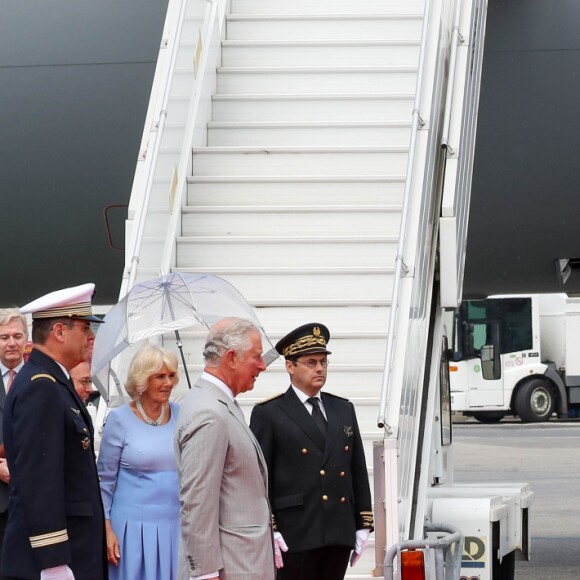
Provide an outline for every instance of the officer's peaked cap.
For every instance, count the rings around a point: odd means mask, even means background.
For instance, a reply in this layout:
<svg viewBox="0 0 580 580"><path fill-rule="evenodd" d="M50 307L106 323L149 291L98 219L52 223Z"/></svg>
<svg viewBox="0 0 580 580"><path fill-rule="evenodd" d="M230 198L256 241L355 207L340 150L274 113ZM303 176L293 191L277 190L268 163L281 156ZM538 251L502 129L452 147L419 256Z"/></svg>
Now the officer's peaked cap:
<svg viewBox="0 0 580 580"><path fill-rule="evenodd" d="M21 314L32 314L32 320L42 319L68 317L72 319L76 319L87 320L93 322L103 322L101 319L93 315L91 301L95 291L95 286L92 282L77 286L58 290L45 295L35 300L20 308Z"/></svg>
<svg viewBox="0 0 580 580"><path fill-rule="evenodd" d="M326 349L330 336L328 328L324 325L316 322L312 322L301 326L292 331L282 338L275 346L277 352L287 358L294 358L308 354L319 353L332 354Z"/></svg>

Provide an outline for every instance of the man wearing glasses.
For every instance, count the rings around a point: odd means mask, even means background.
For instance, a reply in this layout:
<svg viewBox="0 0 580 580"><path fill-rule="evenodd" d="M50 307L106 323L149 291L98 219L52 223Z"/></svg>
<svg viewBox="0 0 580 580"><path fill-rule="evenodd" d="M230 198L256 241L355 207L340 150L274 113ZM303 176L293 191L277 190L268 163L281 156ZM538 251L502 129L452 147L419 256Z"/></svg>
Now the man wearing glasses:
<svg viewBox="0 0 580 580"><path fill-rule="evenodd" d="M275 526L275 554L279 580L343 580L349 561L354 565L366 547L373 524L370 489L362 442L353 405L346 399L321 391L327 379L329 330L321 323L308 323L292 331L276 344L276 350L285 357L285 366L292 383L286 392L254 406L250 426L261 446L268 467L269 495Z"/></svg>
<svg viewBox="0 0 580 580"><path fill-rule="evenodd" d="M88 402L89 398L93 391L93 382L91 376L90 366L88 362L82 362L70 371L70 375L77 393L81 399L85 404Z"/></svg>
<svg viewBox="0 0 580 580"><path fill-rule="evenodd" d="M17 375L6 397L4 412L4 441L6 457L11 476L8 518L3 548L2 573L7 579L75 580L106 580L107 574L106 543L103 511L93 445L93 428L87 409L76 392L70 379L70 370L88 358L94 337L90 323L102 321L92 314L91 299L94 292L94 283L49 293L21 308L21 314L31 314L33 348L28 361Z"/></svg>

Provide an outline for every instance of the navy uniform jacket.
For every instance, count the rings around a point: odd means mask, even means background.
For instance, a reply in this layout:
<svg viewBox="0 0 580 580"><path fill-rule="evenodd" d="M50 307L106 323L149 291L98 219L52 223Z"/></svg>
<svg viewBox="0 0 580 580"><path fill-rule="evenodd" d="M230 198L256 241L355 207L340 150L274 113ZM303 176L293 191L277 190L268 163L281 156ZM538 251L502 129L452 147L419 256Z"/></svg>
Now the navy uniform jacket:
<svg viewBox="0 0 580 580"><path fill-rule="evenodd" d="M308 411L290 386L286 393L256 405L252 413L250 426L262 448L268 468L269 480L269 495L276 528L282 535L291 552L310 550L325 546L343 546L354 547L356 529L372 528L373 522L368 476L362 443L353 405L348 400L323 392L321 395L327 418L326 444Z"/></svg>
<svg viewBox="0 0 580 580"><path fill-rule="evenodd" d="M68 564L78 580L101 580L107 578L106 548L103 510L95 461L92 424L85 407L59 365L52 358L37 350L33 350L28 361L17 375L7 396L4 414L4 442L11 478L9 493L9 515L3 550L3 575L28 579L39 579L41 569Z"/></svg>

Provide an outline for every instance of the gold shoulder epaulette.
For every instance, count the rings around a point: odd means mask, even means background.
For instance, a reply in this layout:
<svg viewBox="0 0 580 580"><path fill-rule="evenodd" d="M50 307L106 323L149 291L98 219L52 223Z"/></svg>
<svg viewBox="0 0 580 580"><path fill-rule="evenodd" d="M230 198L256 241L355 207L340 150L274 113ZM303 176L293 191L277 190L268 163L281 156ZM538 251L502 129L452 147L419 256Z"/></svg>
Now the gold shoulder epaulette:
<svg viewBox="0 0 580 580"><path fill-rule="evenodd" d="M282 396L285 393L281 392L283 393L278 393L271 396L257 403L258 404L263 404L276 399Z"/></svg>
<svg viewBox="0 0 580 580"><path fill-rule="evenodd" d="M31 379L33 381L41 378L45 378L50 380L55 383L57 382L55 378L48 374L44 374L42 373L32 376Z"/></svg>

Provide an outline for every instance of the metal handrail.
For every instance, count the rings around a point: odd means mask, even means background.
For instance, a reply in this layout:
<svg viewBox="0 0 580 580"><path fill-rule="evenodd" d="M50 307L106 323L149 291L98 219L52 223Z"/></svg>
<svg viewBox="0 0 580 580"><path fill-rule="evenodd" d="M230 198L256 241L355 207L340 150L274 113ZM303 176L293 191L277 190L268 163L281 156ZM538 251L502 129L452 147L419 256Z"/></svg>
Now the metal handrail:
<svg viewBox="0 0 580 580"><path fill-rule="evenodd" d="M453 88L455 80L458 46L461 40L459 32L461 15L462 2L457 1L455 5L454 21L450 46L449 74L448 81L448 86ZM451 120L451 114L454 95L454 91L450 90L447 94L445 108L441 142L443 147L449 149L452 153L453 151L449 144L449 135Z"/></svg>
<svg viewBox="0 0 580 580"><path fill-rule="evenodd" d="M145 222L149 205L162 134L164 129L171 86L171 80L174 74L179 43L187 6L189 0L180 0L179 11L175 31L171 39L169 47L170 52L169 63L165 71L161 70L162 85L164 89L157 121L156 120L152 150L147 149L148 163L144 192L134 220L137 228L131 250L131 257L128 267L128 281L126 287L121 291L125 293L134 285L137 274L139 259L145 226ZM168 7L168 14L171 12Z"/></svg>
<svg viewBox="0 0 580 580"><path fill-rule="evenodd" d="M426 539L418 540L410 540L397 543L390 547L386 552L384 562L384 580L394 580L394 562L396 557L400 561L400 554L402 550L432 549L444 554L444 566L437 566L436 575L436 580L456 580L460 575L464 536L458 528L449 524L440 525L430 524L425 527L426 532L442 532L446 534L444 537L431 540Z"/></svg>
<svg viewBox="0 0 580 580"><path fill-rule="evenodd" d="M461 198L462 203L458 209L458 214L462 213L465 219L459 219L459 224L464 227L462 239L464 245L457 250L463 252L463 264L465 246L467 242L467 231L468 221L467 216L469 209L475 152L475 144L477 124L477 118L484 50L484 35L487 10L486 11L487 0L475 0L472 9L472 18L470 26L470 44L473 48L471 52L472 60L469 67L472 72L468 77L469 81L466 87L464 99L468 106L464 108L462 117L460 142L463 152L458 165L459 169L457 178L458 190L462 193ZM463 274L463 266L458 273L458 287L462 288ZM459 295L458 300L462 299Z"/></svg>
<svg viewBox="0 0 580 580"><path fill-rule="evenodd" d="M409 213L413 170L416 150L416 143L417 133L423 122L420 116L420 107L423 87L425 63L426 45L428 37L429 16L431 12L432 0L427 0L425 8L425 16L423 22L419 64L418 69L417 87L412 115L412 129L403 202L399 240L395 262L395 272L386 346L385 365L385 382L382 389L379 407L378 428L384 428L389 436L393 434L391 427L385 423L385 415L390 389L391 375L390 370L393 356L395 328L398 316L398 303L402 273L407 273L407 268L403 259L403 253Z"/></svg>
<svg viewBox="0 0 580 580"><path fill-rule="evenodd" d="M219 5L218 0L206 0L206 7L204 18L203 33L201 39L201 58L199 68L197 72L198 78L195 89L190 98L189 110L179 162L176 168L176 176L177 186L174 197L168 226L166 232L160 267L160 275L164 275L170 272L174 244L177 237L183 201L183 196L187 186L187 178L188 166L191 156L191 147L197 119L196 120L197 111L201 97L207 67L208 53L212 44L212 37L218 12ZM188 146L184 147L186 142Z"/></svg>

